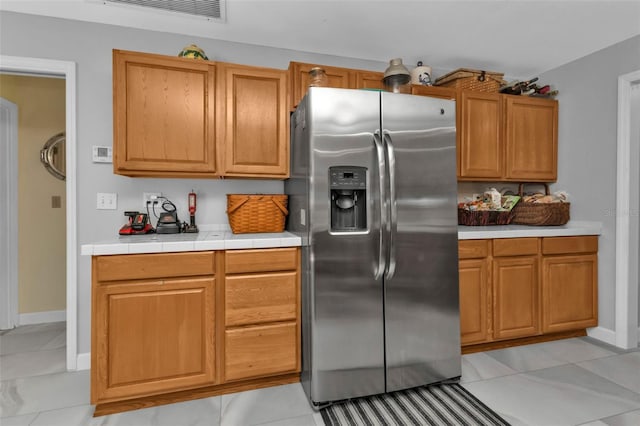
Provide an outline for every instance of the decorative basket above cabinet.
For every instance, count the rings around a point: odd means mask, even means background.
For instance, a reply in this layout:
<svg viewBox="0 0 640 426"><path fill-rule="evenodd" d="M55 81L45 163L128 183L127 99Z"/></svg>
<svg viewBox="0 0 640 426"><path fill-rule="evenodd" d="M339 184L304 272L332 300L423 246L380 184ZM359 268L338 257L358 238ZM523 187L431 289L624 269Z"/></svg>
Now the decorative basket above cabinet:
<svg viewBox="0 0 640 426"><path fill-rule="evenodd" d="M144 53L113 50L114 161L114 173L130 176L159 177L246 177L286 179L289 174L289 163L287 97L287 71Z"/></svg>

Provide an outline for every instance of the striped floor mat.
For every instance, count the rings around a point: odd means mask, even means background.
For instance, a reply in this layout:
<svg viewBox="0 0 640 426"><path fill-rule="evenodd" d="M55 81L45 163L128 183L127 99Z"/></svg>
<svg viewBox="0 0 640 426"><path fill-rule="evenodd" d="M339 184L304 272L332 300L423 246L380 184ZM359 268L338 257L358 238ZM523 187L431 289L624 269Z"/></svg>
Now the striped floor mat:
<svg viewBox="0 0 640 426"><path fill-rule="evenodd" d="M327 426L387 426L446 425L457 426L461 425L478 426L491 425L508 426L509 424L460 385L456 384L442 384L415 388L391 393L356 399L334 404L321 410L322 418Z"/></svg>

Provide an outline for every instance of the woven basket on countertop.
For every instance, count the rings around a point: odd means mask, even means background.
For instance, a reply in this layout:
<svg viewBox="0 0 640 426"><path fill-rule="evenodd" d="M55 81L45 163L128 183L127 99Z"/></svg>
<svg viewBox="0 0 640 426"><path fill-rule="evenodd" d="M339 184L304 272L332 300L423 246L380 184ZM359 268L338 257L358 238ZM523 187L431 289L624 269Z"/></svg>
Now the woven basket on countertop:
<svg viewBox="0 0 640 426"><path fill-rule="evenodd" d="M229 223L234 234L245 233L257 233L284 232L285 220L288 213L288 196L280 194L227 194L227 212Z"/></svg>
<svg viewBox="0 0 640 426"><path fill-rule="evenodd" d="M517 224L539 226L556 226L566 224L570 219L570 202L546 203L534 203L522 201L524 188L524 184L519 184L519 193L521 200L513 209L514 213L513 224ZM544 183L545 191L545 195L550 195L548 184Z"/></svg>
<svg viewBox="0 0 640 426"><path fill-rule="evenodd" d="M468 90L486 92L498 92L501 86L506 83L503 79L504 74L500 73L470 69L460 68L436 79L435 86L440 86Z"/></svg>
<svg viewBox="0 0 640 426"><path fill-rule="evenodd" d="M462 208L458 208L458 225L475 226L500 225L507 225L511 223L514 217L513 210L509 211L495 211L491 210L477 211L470 211Z"/></svg>

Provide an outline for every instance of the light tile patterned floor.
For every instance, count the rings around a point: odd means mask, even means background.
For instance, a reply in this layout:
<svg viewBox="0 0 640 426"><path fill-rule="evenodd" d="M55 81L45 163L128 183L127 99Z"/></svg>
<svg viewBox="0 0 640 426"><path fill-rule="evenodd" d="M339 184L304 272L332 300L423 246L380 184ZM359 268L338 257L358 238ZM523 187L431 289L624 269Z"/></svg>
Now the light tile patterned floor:
<svg viewBox="0 0 640 426"><path fill-rule="evenodd" d="M232 426L321 426L323 422L320 415L312 410L299 384L281 386L144 409L96 418L92 417L94 407L89 404L89 371L65 372L64 362L65 322L22 327L0 334L0 425L5 426L96 426L100 425L131 426L179 426L183 425ZM465 355L463 359L462 384L480 399L514 425L547 426L579 425L586 426L640 426L640 350L623 351L588 338L575 338L558 341Z"/></svg>

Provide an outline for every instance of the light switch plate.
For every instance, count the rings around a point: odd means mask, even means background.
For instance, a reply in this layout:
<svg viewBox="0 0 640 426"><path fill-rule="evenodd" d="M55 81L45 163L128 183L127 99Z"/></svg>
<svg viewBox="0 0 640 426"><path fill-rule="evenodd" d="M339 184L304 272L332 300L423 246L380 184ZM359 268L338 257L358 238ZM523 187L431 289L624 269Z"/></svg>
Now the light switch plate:
<svg viewBox="0 0 640 426"><path fill-rule="evenodd" d="M104 210L113 210L117 209L117 193L97 193L97 209Z"/></svg>

